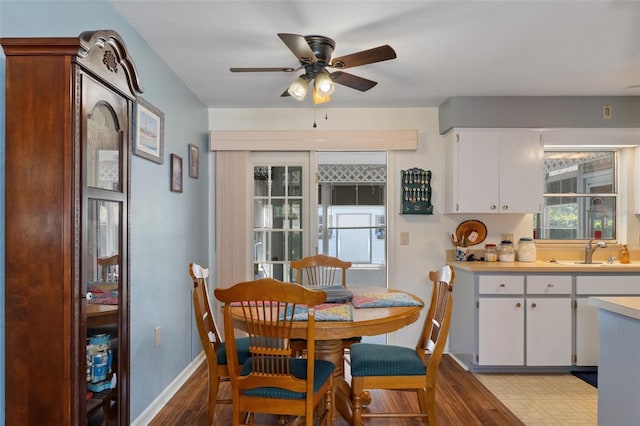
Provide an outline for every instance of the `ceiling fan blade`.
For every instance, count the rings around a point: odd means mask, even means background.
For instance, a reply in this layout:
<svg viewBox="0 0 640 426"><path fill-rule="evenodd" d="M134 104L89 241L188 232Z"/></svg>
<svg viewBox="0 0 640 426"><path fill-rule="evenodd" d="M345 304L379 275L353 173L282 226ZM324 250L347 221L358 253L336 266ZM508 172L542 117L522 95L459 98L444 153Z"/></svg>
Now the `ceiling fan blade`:
<svg viewBox="0 0 640 426"><path fill-rule="evenodd" d="M287 88L280 96L282 97L286 97L291 96Z"/></svg>
<svg viewBox="0 0 640 426"><path fill-rule="evenodd" d="M301 63L308 64L318 61L313 51L310 47L304 36L299 35L295 34L285 33L278 33L278 35L285 44L294 54L298 58Z"/></svg>
<svg viewBox="0 0 640 426"><path fill-rule="evenodd" d="M230 72L291 72L295 71L295 68L287 67L267 67L247 68L237 67L235 68L230 68Z"/></svg>
<svg viewBox="0 0 640 426"><path fill-rule="evenodd" d="M378 47L362 51L332 59L330 66L336 68L342 69L354 67L372 63L384 61L397 58L396 54L393 48L388 45L384 45Z"/></svg>
<svg viewBox="0 0 640 426"><path fill-rule="evenodd" d="M378 82L373 81L351 74L340 71L337 71L330 74L331 78L335 83L343 85L363 92L368 90L374 87Z"/></svg>

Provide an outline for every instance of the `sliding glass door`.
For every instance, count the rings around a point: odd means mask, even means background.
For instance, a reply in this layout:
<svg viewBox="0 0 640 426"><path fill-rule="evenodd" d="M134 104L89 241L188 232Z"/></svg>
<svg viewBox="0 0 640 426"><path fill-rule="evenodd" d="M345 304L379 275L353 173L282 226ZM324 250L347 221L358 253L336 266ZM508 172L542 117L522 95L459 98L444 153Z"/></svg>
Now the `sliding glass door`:
<svg viewBox="0 0 640 426"><path fill-rule="evenodd" d="M348 275L348 282L353 285L387 286L386 201L386 152L377 151L373 152L317 152L317 189L318 193L317 218L318 227L317 252L353 262Z"/></svg>
<svg viewBox="0 0 640 426"><path fill-rule="evenodd" d="M349 284L387 287L387 210L386 206L387 164L387 154L383 151L353 152L283 153L257 152L251 153L251 171L253 180L252 199L252 254L253 274L255 278L270 277L288 282L294 279L289 264L293 260L317 253L338 257L353 263L348 275Z"/></svg>

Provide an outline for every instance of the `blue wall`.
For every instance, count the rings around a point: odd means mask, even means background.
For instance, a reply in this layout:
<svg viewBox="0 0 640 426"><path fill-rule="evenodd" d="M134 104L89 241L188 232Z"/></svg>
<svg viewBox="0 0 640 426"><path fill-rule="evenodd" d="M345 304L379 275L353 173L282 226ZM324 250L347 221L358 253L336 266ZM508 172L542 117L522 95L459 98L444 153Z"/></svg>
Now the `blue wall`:
<svg viewBox="0 0 640 426"><path fill-rule="evenodd" d="M102 0L48 1L20 1L0 0L0 37L21 37L76 36L85 30L112 29L122 36L136 65L144 91L142 96L165 113L165 158L162 166L133 155L131 167L132 180L131 199L131 325L131 420L136 419L141 413L201 351L193 321L190 281L186 266L191 260L208 265L208 181L208 122L207 107L184 85L129 24L117 14L109 2ZM200 146L200 177L196 180L184 175L184 193L169 192L169 154L174 153L182 157L187 172L188 143ZM4 348L13 342L5 342L4 313L4 237L0 245L0 307L2 311L0 330L0 424L4 424L5 400ZM0 162L2 169L0 180L0 224L4 236L4 170L5 138L4 123L5 93L4 87L5 57L0 51ZM154 328L162 327L162 344L154 348Z"/></svg>

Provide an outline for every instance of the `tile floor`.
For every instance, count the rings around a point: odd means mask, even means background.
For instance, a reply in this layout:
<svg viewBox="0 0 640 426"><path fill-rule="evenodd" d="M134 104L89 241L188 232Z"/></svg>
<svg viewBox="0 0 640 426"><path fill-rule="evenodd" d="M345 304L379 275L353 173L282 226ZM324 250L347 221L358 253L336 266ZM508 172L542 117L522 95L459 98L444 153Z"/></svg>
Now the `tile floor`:
<svg viewBox="0 0 640 426"><path fill-rule="evenodd" d="M570 374L474 374L477 378L517 416L528 426L557 425L597 425L597 389Z"/></svg>

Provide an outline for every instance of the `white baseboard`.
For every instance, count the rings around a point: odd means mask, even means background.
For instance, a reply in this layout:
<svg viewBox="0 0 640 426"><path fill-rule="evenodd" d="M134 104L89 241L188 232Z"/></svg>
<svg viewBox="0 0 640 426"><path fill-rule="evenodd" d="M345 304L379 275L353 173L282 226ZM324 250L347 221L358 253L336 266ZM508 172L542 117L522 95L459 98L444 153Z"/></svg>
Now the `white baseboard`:
<svg viewBox="0 0 640 426"><path fill-rule="evenodd" d="M451 353L447 353L454 361L462 367L465 371L469 371L469 370L468 366L464 363L455 355Z"/></svg>
<svg viewBox="0 0 640 426"><path fill-rule="evenodd" d="M172 381L140 415L131 424L131 426L144 426L149 424L167 403L176 393L181 387L194 373L205 360L204 350Z"/></svg>

